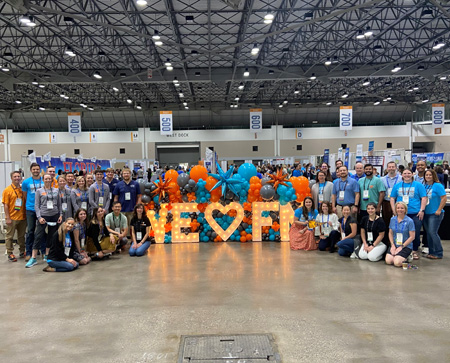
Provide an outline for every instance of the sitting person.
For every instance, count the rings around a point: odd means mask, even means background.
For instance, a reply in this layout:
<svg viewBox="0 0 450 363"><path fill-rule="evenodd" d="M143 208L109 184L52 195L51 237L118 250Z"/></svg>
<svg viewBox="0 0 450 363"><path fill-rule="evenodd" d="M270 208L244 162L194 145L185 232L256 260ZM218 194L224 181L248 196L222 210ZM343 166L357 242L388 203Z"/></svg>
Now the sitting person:
<svg viewBox="0 0 450 363"><path fill-rule="evenodd" d="M97 208L93 210L93 216L89 224L87 232L87 241L86 248L87 252L93 255L97 258L101 258L106 257L110 255L116 250L116 245L112 243L110 239L107 231L105 226L104 209L102 208Z"/></svg>
<svg viewBox="0 0 450 363"><path fill-rule="evenodd" d="M150 222L148 218L144 213L144 208L143 204L137 204L134 209L133 216L130 223L131 227L131 234L132 244L129 250L129 256L143 256L151 244L149 235L151 226Z"/></svg>
<svg viewBox="0 0 450 363"><path fill-rule="evenodd" d="M341 236L341 241L337 242L338 249L338 253L340 256L356 258L356 256L354 253L354 239L357 234L357 224L356 219L351 216L351 210L349 205L342 206L342 211L343 217L339 219Z"/></svg>
<svg viewBox="0 0 450 363"><path fill-rule="evenodd" d="M62 223L57 232L57 236L51 240L51 244L47 259L48 266L43 269L44 272L69 272L78 268L79 264L72 258L74 249L73 236L72 230L74 226L74 218L69 218L64 222Z"/></svg>
<svg viewBox="0 0 450 363"><path fill-rule="evenodd" d="M297 209L295 212L294 222L291 227L290 234L289 232L291 249L294 250L313 250L317 249L317 246L314 235L314 227L310 227L310 222L314 223L314 221L318 215L318 211L314 209L314 200L310 197L306 197L303 202L303 207Z"/></svg>
<svg viewBox="0 0 450 363"><path fill-rule="evenodd" d="M376 212L377 205L371 202L367 204L366 209L368 216L363 216L361 223L361 238L363 243L357 252L358 258L369 260L373 262L381 260L388 247L382 242L385 234L386 227L384 220L377 215Z"/></svg>
<svg viewBox="0 0 450 363"><path fill-rule="evenodd" d="M331 203L329 201L325 201L320 204L319 209L319 214L316 218L316 222L319 226L320 234L318 247L320 251L324 251L328 248L330 253L334 252L336 243L339 241L339 223L337 215L333 213L331 213L332 209Z"/></svg>
<svg viewBox="0 0 450 363"><path fill-rule="evenodd" d="M402 263L407 260L412 252L412 248L415 237L415 228L414 221L406 215L408 210L406 203L402 202L397 202L395 205L395 215L391 219L389 227L389 239L391 244L390 248L388 248L385 260L386 264L393 265L397 267L402 267Z"/></svg>
<svg viewBox="0 0 450 363"><path fill-rule="evenodd" d="M87 211L81 208L76 211L75 217L75 225L73 231L75 245L74 254L74 259L81 265L85 265L89 263L91 259L85 250L86 246L87 226Z"/></svg>
<svg viewBox="0 0 450 363"><path fill-rule="evenodd" d="M128 243L127 235L128 229L127 217L121 213L121 202L113 202L113 211L106 216L105 221L105 225L109 234L110 239L113 244L117 245L117 252L121 252L125 247Z"/></svg>

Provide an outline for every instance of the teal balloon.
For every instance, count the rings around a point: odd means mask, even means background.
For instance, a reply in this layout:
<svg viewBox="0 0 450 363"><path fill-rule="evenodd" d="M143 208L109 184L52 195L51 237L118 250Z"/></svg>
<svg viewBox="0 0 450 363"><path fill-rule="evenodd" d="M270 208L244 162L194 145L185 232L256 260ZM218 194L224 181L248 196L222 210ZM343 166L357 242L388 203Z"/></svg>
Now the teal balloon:
<svg viewBox="0 0 450 363"><path fill-rule="evenodd" d="M238 169L238 174L244 178L245 180L249 181L251 178L252 177L257 175L257 170L255 166L253 164L249 163L243 163Z"/></svg>

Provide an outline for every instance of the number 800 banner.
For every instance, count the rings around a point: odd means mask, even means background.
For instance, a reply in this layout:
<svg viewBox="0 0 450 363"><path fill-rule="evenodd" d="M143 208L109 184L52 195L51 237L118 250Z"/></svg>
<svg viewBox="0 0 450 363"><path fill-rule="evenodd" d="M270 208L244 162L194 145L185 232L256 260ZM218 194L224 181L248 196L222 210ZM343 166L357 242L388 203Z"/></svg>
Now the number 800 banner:
<svg viewBox="0 0 450 363"><path fill-rule="evenodd" d="M340 116L339 120L340 126L340 130L352 130L352 106L341 106L340 109Z"/></svg>
<svg viewBox="0 0 450 363"><path fill-rule="evenodd" d="M253 132L261 132L262 130L262 109L250 109L250 130Z"/></svg>
<svg viewBox="0 0 450 363"><path fill-rule="evenodd" d="M173 124L172 111L160 111L160 131L161 135L172 135L173 133Z"/></svg>
<svg viewBox="0 0 450 363"><path fill-rule="evenodd" d="M444 126L445 114L445 105L443 104L432 104L432 120L434 132L436 134L441 134Z"/></svg>

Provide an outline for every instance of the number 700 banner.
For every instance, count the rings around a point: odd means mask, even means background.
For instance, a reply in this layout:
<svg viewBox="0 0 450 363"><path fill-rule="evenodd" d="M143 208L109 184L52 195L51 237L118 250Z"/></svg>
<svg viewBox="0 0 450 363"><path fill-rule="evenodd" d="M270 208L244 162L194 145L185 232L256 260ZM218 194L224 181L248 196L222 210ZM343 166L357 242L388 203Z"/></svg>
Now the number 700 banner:
<svg viewBox="0 0 450 363"><path fill-rule="evenodd" d="M340 126L340 130L352 130L352 116L353 114L352 110L352 106L341 106L340 109L340 116L339 120Z"/></svg>

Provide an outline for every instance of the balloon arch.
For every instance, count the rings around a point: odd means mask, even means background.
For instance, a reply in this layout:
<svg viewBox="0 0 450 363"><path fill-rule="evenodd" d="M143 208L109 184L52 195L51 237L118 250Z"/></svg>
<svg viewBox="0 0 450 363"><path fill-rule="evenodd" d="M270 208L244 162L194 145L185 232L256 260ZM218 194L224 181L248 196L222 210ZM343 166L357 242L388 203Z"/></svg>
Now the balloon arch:
<svg viewBox="0 0 450 363"><path fill-rule="evenodd" d="M170 170L165 173L160 180L149 184L139 179L142 195L142 200L152 225L151 238L157 243L185 242L258 241L289 241L289 227L294 218L294 211L310 193L309 182L305 177L289 177L280 170L275 174L265 177L258 173L254 164L246 163L241 165L235 174L232 166L226 173L217 164L218 174L208 173L206 168L199 165L195 166L187 173Z"/></svg>

